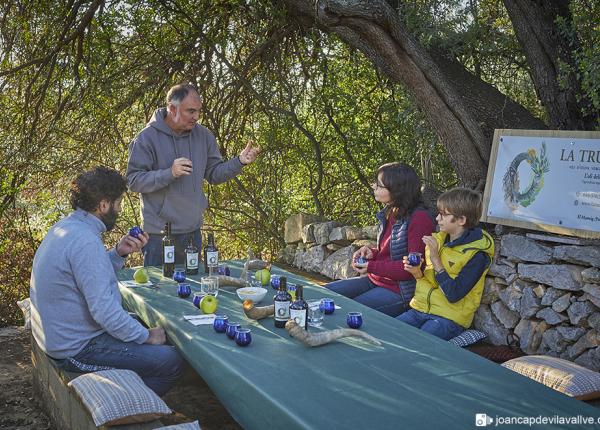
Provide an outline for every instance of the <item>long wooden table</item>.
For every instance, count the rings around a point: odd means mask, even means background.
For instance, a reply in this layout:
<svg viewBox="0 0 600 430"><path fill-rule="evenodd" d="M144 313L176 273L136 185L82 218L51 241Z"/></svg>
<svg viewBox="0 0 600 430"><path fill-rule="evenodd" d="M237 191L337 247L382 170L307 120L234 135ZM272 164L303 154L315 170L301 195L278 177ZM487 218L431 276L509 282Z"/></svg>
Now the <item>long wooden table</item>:
<svg viewBox="0 0 600 430"><path fill-rule="evenodd" d="M183 300L176 295L176 282L162 278L160 268L150 268L150 278L159 288L120 288L125 307L136 313L151 326L162 326L166 331L169 339L208 384L238 423L246 429L392 429L465 429L475 427L475 414L485 414L489 417L573 417L577 416L592 417L600 423L600 410L550 389L478 356L311 283L300 277L274 267L272 273L288 276L288 281L305 285L305 299L331 297L342 307L326 317L323 327L314 330L346 327L345 316L348 311L362 311L364 320L362 330L382 340L382 346L376 346L355 338L344 339L321 347L308 348L289 336L284 329L275 328L272 318L253 322L244 316L241 302L233 290L220 289L218 311L252 329L253 344L244 348L238 346L224 334L216 333L210 325L195 326L183 319L184 315L200 313L192 304L192 297ZM119 272L119 280L131 280L135 269L124 269ZM237 277L242 269L242 261L227 262ZM194 291L199 291L200 274L188 279ZM272 303L272 288L261 305ZM547 424L542 428L566 428L559 424Z"/></svg>

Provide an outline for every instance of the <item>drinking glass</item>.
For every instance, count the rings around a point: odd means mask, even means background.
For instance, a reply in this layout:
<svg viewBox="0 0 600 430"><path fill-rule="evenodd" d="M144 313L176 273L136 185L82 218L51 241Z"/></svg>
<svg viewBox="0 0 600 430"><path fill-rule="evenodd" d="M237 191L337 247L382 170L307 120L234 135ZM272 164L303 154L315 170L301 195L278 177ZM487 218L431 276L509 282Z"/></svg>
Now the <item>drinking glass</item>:
<svg viewBox="0 0 600 430"><path fill-rule="evenodd" d="M181 283L178 285L177 292L180 298L186 298L190 296L191 292L191 288L189 284L185 283Z"/></svg>
<svg viewBox="0 0 600 430"><path fill-rule="evenodd" d="M250 344L252 340L251 334L251 330L246 328L238 328L236 331L235 338L235 342L240 346L244 347Z"/></svg>
<svg viewBox="0 0 600 430"><path fill-rule="evenodd" d="M280 275L271 275L271 278L270 283L273 288L277 290L279 288L280 282Z"/></svg>
<svg viewBox="0 0 600 430"><path fill-rule="evenodd" d="M226 315L216 315L213 323L213 327L216 332L221 333L225 333L227 329L228 321L228 316Z"/></svg>
<svg viewBox="0 0 600 430"><path fill-rule="evenodd" d="M324 312L321 308L321 300L317 299L317 300L307 300L308 308L308 325L315 327L320 327L323 323L324 316Z"/></svg>
<svg viewBox="0 0 600 430"><path fill-rule="evenodd" d="M226 334L229 338L233 340L235 337L236 331L241 328L241 324L236 322L228 322L227 328L226 330Z"/></svg>
<svg viewBox="0 0 600 430"><path fill-rule="evenodd" d="M194 293L193 300L193 304L198 308L200 308L200 303L201 299L207 294L201 292Z"/></svg>
<svg viewBox="0 0 600 430"><path fill-rule="evenodd" d="M320 306L323 312L328 315L333 313L335 310L335 304L333 299L329 298L323 298L322 300L321 298Z"/></svg>
<svg viewBox="0 0 600 430"><path fill-rule="evenodd" d="M408 256L408 259L409 265L414 266L419 266L421 263L422 254L418 252L410 252Z"/></svg>
<svg viewBox="0 0 600 430"><path fill-rule="evenodd" d="M185 270L183 269L176 269L174 272L173 276L173 280L178 283L182 283L185 282L186 278Z"/></svg>
<svg viewBox="0 0 600 430"><path fill-rule="evenodd" d="M201 277L200 284L200 289L202 293L212 295L216 297L218 296L218 278L211 276Z"/></svg>
<svg viewBox="0 0 600 430"><path fill-rule="evenodd" d="M346 319L347 324L350 328L357 329L361 327L363 322L362 316L362 312L348 312L347 317L347 321Z"/></svg>

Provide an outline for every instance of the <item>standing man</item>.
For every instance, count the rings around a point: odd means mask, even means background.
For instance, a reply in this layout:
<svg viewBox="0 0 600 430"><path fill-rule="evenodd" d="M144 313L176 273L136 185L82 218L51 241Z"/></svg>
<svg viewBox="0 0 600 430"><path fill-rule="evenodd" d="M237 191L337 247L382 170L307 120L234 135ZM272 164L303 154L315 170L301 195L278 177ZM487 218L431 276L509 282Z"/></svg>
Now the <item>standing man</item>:
<svg viewBox="0 0 600 430"><path fill-rule="evenodd" d="M30 291L31 303L32 333L41 349L68 372L91 372L113 368L134 370L157 395L162 395L170 389L181 372L182 359L173 346L165 345L166 338L163 328L146 329L122 308L116 273L123 265L128 254L141 250L148 240L147 234L141 235L137 238L125 235L112 250L106 251L100 235L114 227L121 208L121 201L126 188L126 179L114 170L102 166L80 174L72 183L70 201L74 212L56 223L49 231L37 250L33 262Z"/></svg>
<svg viewBox="0 0 600 430"><path fill-rule="evenodd" d="M181 264L185 260L183 251L191 235L199 250L201 246L200 229L203 223L203 214L208 204L203 188L203 179L212 184L223 183L239 174L243 166L254 162L260 150L249 143L239 155L227 161L222 160L214 135L205 127L197 123L202 105L202 99L194 87L188 84L173 86L167 93L167 107L156 110L153 117L131 144L126 175L130 189L141 194L141 207L144 231L149 232L149 242L143 249L145 266L162 265L162 231L166 222L171 222L172 236L176 243L176 263Z"/></svg>

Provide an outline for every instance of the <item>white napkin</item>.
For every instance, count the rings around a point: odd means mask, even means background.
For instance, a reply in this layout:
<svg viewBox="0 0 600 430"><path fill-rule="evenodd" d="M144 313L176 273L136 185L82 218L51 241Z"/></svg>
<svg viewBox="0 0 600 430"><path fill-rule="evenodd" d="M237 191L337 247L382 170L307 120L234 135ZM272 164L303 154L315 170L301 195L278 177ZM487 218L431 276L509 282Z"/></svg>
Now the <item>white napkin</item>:
<svg viewBox="0 0 600 430"><path fill-rule="evenodd" d="M191 323L196 326L199 325L212 325L214 321L215 317L215 314L204 314L202 315L184 315L183 318L187 320Z"/></svg>
<svg viewBox="0 0 600 430"><path fill-rule="evenodd" d="M141 284L133 280L126 280L124 281L119 281L119 284L127 288L147 287L153 286L152 282L149 281L145 283Z"/></svg>

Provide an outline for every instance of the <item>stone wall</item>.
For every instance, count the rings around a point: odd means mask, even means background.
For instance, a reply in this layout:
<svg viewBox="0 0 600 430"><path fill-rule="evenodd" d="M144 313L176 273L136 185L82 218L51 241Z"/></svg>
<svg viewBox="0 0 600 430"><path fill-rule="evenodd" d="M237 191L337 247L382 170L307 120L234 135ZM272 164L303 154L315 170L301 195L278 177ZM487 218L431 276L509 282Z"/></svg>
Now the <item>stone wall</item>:
<svg viewBox="0 0 600 430"><path fill-rule="evenodd" d="M493 264L487 277L481 306L475 316L473 327L487 333L492 344L507 344L507 338L514 333L518 337L521 349L528 354L542 354L564 358L596 371L600 370L600 241L561 236L498 226L494 232L496 252ZM278 254L281 261L305 270L319 273L332 279L345 279L356 275L350 264L351 254L362 245L376 246L377 226L359 227L341 225L334 221L325 221L306 214L299 214L289 217L285 225L286 247Z"/></svg>

